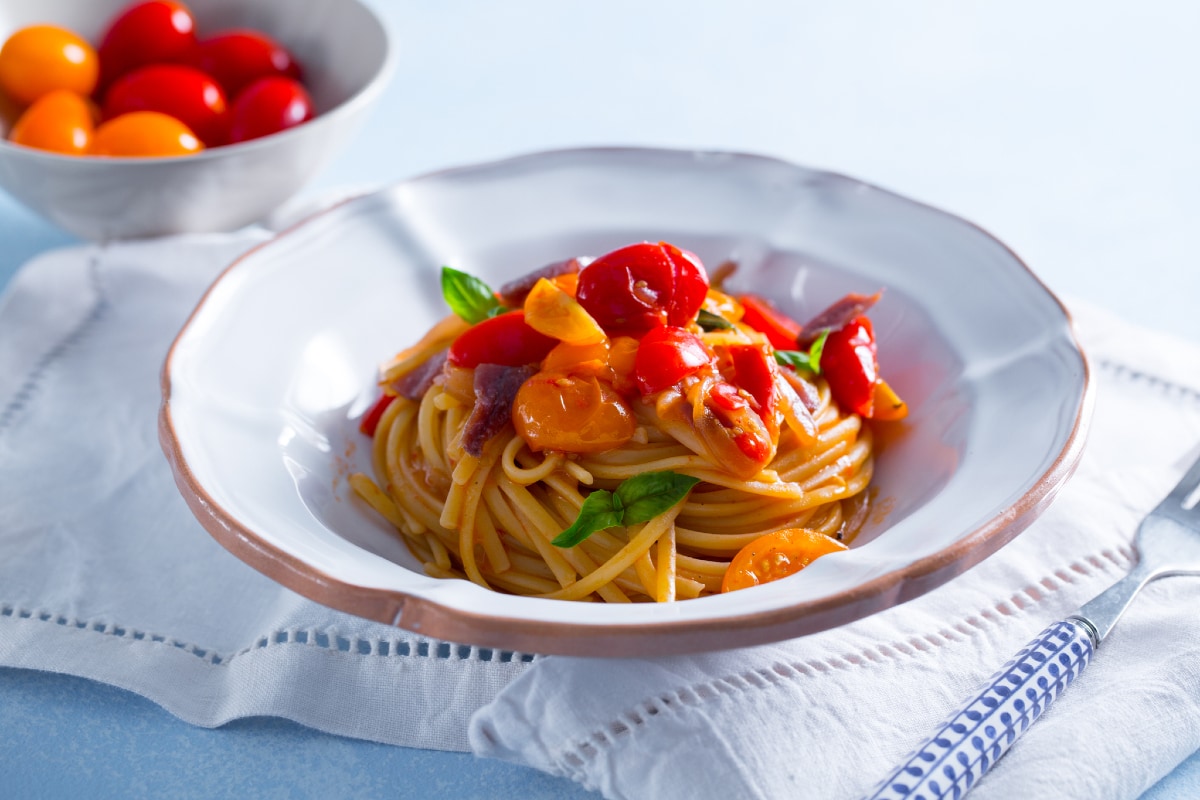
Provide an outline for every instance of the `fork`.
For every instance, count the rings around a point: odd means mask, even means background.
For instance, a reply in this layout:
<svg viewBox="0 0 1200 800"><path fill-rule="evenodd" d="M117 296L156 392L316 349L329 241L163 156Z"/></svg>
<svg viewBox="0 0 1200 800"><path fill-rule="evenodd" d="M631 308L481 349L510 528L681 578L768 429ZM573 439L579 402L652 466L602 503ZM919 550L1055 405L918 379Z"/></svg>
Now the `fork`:
<svg viewBox="0 0 1200 800"><path fill-rule="evenodd" d="M1200 460L1196 461L1167 497L1140 523L1134 542L1140 560L1126 576L1064 619L1051 624L1011 659L875 788L867 800L959 798L975 784L1082 671L1138 592L1148 583L1162 577L1200 574Z"/></svg>

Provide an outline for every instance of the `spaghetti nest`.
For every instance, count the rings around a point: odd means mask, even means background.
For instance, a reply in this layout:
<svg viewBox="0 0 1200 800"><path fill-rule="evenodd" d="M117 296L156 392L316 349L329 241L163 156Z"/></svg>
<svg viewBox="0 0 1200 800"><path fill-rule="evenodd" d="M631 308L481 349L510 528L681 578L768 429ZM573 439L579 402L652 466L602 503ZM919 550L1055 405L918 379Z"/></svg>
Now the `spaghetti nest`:
<svg viewBox="0 0 1200 800"><path fill-rule="evenodd" d="M865 511L865 493L872 471L872 438L858 415L841 411L824 379L815 378L815 436L802 437L789 426L781 430L774 458L753 477L735 474L700 439L689 410L706 388L700 378L633 404L637 423L633 437L619 448L597 453L534 452L511 427L489 440L478 458L462 450L463 430L473 410L468 399L438 378L419 400L399 398L388 406L375 431L373 458L376 480L357 473L350 479L357 492L404 535L405 542L430 576L468 579L480 585L512 593L568 600L601 599L608 602L669 601L719 592L731 559L757 537L783 528L804 527L841 540L855 531ZM623 480L662 469L700 479L686 499L646 523L597 531L574 547L560 548L551 544L578 516L588 493L596 489L614 490Z"/></svg>

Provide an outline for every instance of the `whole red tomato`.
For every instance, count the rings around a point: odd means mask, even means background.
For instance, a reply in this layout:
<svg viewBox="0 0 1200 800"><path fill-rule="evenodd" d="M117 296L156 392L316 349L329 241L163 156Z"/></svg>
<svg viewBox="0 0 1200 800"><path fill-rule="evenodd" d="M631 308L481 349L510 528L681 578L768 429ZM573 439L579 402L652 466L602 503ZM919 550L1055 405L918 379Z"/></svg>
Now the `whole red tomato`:
<svg viewBox="0 0 1200 800"><path fill-rule="evenodd" d="M608 334L638 336L657 326L668 325L684 327L694 320L708 290L708 279L698 259L670 244L645 242L628 246L602 256L580 271L577 292L578 300Z"/></svg>
<svg viewBox="0 0 1200 800"><path fill-rule="evenodd" d="M275 76L301 80L301 67L287 49L263 33L251 30L237 29L223 32L197 42L189 61L191 65L212 76L222 87L229 98L235 98L241 91L260 78Z"/></svg>
<svg viewBox="0 0 1200 800"><path fill-rule="evenodd" d="M181 62L189 56L195 43L195 21L189 9L181 3L168 0L150 0L131 6L114 19L102 38L98 52L100 64L100 77L97 96L101 97L111 83L122 75L138 67L154 63Z"/></svg>
<svg viewBox="0 0 1200 800"><path fill-rule="evenodd" d="M105 119L111 119L119 115L135 111L157 111L174 117L186 124L207 147L219 146L227 140L229 124L226 96L219 85L208 75L191 67L173 64L156 64L137 69L119 78L110 88L106 95L103 110Z"/></svg>
<svg viewBox="0 0 1200 800"><path fill-rule="evenodd" d="M280 77L270 77L256 80L234 100L229 141L233 143L250 140L291 128L312 118L314 114L311 97L301 84L292 79Z"/></svg>

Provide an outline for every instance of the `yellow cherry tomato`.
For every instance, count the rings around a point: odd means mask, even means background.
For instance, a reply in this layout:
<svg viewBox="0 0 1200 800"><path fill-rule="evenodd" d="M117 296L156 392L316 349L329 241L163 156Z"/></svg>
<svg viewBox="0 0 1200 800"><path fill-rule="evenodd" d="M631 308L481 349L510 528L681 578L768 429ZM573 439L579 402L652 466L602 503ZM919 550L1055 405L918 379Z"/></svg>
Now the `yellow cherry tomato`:
<svg viewBox="0 0 1200 800"><path fill-rule="evenodd" d="M121 115L101 124L95 131L91 153L100 156L135 157L160 157L192 155L203 150L204 146L188 127L173 117L158 112L140 111Z"/></svg>
<svg viewBox="0 0 1200 800"><path fill-rule="evenodd" d="M30 104L51 91L63 89L85 96L91 94L97 83L99 67L96 52L88 42L70 31L53 25L35 25L21 29L11 35L0 49L0 89L19 103Z"/></svg>
<svg viewBox="0 0 1200 800"><path fill-rule="evenodd" d="M609 386L595 378L543 371L528 379L519 389L513 406L512 419L517 432L534 451L548 450L572 453L590 453L606 451L620 446L633 437L636 425L632 411L619 394Z"/></svg>
<svg viewBox="0 0 1200 800"><path fill-rule="evenodd" d="M758 537L740 550L732 560L723 578L721 592L727 592L746 588L782 578L800 571L818 557L847 549L845 545L831 537L814 530L802 528L786 528Z"/></svg>
<svg viewBox="0 0 1200 800"><path fill-rule="evenodd" d="M70 155L82 156L89 152L94 129L93 109L85 98L73 92L65 90L55 90L42 96L21 115L12 130L9 140L24 146Z"/></svg>
<svg viewBox="0 0 1200 800"><path fill-rule="evenodd" d="M525 323L540 333L572 344L583 345L597 344L606 341L607 336L598 324L574 297L546 278L540 278L530 291L524 303Z"/></svg>

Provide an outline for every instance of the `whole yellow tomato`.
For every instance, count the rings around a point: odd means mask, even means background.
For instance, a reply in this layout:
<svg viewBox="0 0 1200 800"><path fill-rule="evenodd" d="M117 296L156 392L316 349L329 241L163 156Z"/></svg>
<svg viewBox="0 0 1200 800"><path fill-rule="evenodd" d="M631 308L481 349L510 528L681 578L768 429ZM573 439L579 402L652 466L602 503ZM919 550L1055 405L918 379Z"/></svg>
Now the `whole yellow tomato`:
<svg viewBox="0 0 1200 800"><path fill-rule="evenodd" d="M94 110L85 98L73 92L65 90L55 90L42 96L21 115L10 134L11 142L25 146L70 155L86 155L90 148L94 127L93 118Z"/></svg>
<svg viewBox="0 0 1200 800"><path fill-rule="evenodd" d="M94 135L91 154L101 156L132 157L162 157L192 155L203 150L204 146L190 129L180 121L163 113L150 111L139 111L121 115L100 125Z"/></svg>
<svg viewBox="0 0 1200 800"><path fill-rule="evenodd" d="M13 33L0 49L0 89L21 104L31 104L43 95L55 90L65 89L86 97L95 89L100 65L95 50L82 38L68 30L52 25L33 25Z"/></svg>

